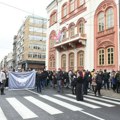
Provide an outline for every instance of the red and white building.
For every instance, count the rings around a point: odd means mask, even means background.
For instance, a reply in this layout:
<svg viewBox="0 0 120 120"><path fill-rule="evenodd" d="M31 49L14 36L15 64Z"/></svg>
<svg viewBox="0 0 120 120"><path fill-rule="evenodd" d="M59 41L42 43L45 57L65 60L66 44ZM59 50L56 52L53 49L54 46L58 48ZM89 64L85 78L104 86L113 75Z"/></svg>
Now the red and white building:
<svg viewBox="0 0 120 120"><path fill-rule="evenodd" d="M118 70L119 68L120 62L119 58L120 54L119 46L120 48L119 37L119 0L54 0L48 5L47 9L48 17L49 17L48 28L47 52L46 59L46 69L53 70L60 68L61 68L66 71L70 70L71 69L75 70L80 69L86 69L90 70L95 69L97 70L102 69L113 70L111 69Z"/></svg>

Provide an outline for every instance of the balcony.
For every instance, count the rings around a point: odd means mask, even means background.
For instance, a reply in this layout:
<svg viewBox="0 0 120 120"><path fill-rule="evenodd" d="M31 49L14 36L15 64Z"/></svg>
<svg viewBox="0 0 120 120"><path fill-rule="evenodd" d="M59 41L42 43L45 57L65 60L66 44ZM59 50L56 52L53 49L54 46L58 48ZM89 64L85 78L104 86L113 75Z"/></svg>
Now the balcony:
<svg viewBox="0 0 120 120"><path fill-rule="evenodd" d="M62 39L64 40L57 42L56 43L54 47L55 48L61 48L65 50L66 50L68 46L73 47L71 48L75 48L77 44L80 44L84 46L86 45L86 34L77 34L75 35L70 37L65 39L66 40Z"/></svg>

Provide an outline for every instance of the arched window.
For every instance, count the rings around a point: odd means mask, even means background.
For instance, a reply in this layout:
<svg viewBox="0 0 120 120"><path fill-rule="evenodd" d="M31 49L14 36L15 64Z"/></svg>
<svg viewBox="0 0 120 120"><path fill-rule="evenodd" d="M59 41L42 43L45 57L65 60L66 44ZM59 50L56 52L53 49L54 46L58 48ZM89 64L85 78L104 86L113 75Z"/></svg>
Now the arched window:
<svg viewBox="0 0 120 120"><path fill-rule="evenodd" d="M55 67L55 59L53 59L53 67Z"/></svg>
<svg viewBox="0 0 120 120"><path fill-rule="evenodd" d="M75 26L73 24L70 28L69 32L70 36L71 37L75 35Z"/></svg>
<svg viewBox="0 0 120 120"><path fill-rule="evenodd" d="M54 31L52 31L49 38L49 44L50 48L53 48L56 42L56 32Z"/></svg>
<svg viewBox="0 0 120 120"><path fill-rule="evenodd" d="M53 55L51 55L49 61L49 66L50 68L54 68L55 66L55 59Z"/></svg>
<svg viewBox="0 0 120 120"><path fill-rule="evenodd" d="M52 60L50 60L50 67L54 66L52 64Z"/></svg>
<svg viewBox="0 0 120 120"><path fill-rule="evenodd" d="M55 9L50 16L50 25L52 25L56 23L57 21L57 11Z"/></svg>
<svg viewBox="0 0 120 120"><path fill-rule="evenodd" d="M105 23L104 18L104 13L102 11L100 14L99 12L98 19L98 32L104 31L104 24L105 26L104 21Z"/></svg>
<svg viewBox="0 0 120 120"><path fill-rule="evenodd" d="M114 26L114 15L113 8L109 8L106 12L106 29L108 29Z"/></svg>
<svg viewBox="0 0 120 120"><path fill-rule="evenodd" d="M103 49L99 49L98 52L98 64L100 65L104 65L105 63L105 50Z"/></svg>
<svg viewBox="0 0 120 120"><path fill-rule="evenodd" d="M72 12L75 8L75 1L74 0L70 0L70 12Z"/></svg>
<svg viewBox="0 0 120 120"><path fill-rule="evenodd" d="M62 7L62 17L65 17L67 14L67 4L64 4Z"/></svg>
<svg viewBox="0 0 120 120"><path fill-rule="evenodd" d="M114 48L112 47L108 48L107 49L107 64L110 65L114 64Z"/></svg>
<svg viewBox="0 0 120 120"><path fill-rule="evenodd" d="M69 56L69 66L72 68L74 68L74 53L71 53Z"/></svg>
<svg viewBox="0 0 120 120"><path fill-rule="evenodd" d="M81 21L79 24L79 32L82 34L84 34L84 21Z"/></svg>
<svg viewBox="0 0 120 120"><path fill-rule="evenodd" d="M84 65L84 51L80 51L78 54L78 65L79 67L83 67Z"/></svg>
<svg viewBox="0 0 120 120"><path fill-rule="evenodd" d="M67 30L65 28L63 31L63 39L66 39L67 37Z"/></svg>
<svg viewBox="0 0 120 120"><path fill-rule="evenodd" d="M50 48L53 48L55 44L56 43L54 39L50 39Z"/></svg>
<svg viewBox="0 0 120 120"><path fill-rule="evenodd" d="M66 67L66 55L62 55L61 60L61 67L64 68Z"/></svg>

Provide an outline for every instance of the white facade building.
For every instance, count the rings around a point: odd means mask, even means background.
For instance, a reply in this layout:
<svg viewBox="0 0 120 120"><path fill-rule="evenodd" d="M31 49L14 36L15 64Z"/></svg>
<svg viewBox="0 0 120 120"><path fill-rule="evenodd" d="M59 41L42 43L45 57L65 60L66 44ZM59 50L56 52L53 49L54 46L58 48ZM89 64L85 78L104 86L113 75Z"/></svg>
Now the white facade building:
<svg viewBox="0 0 120 120"><path fill-rule="evenodd" d="M80 69L86 69L90 70L95 69L106 69L110 70L113 69L118 70L119 68L119 28L118 23L119 25L119 19L115 19L119 17L119 0L96 0L98 1L92 0L53 0L53 2L49 4L47 8L47 12L49 17L48 28L47 43L46 64L47 69L54 70L58 70L56 69L61 68L66 71L67 71L71 69L75 70Z"/></svg>

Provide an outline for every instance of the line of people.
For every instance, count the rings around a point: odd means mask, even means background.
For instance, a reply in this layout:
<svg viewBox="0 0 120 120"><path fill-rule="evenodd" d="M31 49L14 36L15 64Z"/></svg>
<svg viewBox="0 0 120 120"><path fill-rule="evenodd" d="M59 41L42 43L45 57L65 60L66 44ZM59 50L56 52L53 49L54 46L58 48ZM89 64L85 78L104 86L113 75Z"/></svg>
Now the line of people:
<svg viewBox="0 0 120 120"><path fill-rule="evenodd" d="M59 68L57 72L55 71L51 71L39 70L36 75L36 80L37 92L41 92L45 87L50 86L54 88L58 87L57 88L57 92L62 93L64 87L69 88L71 88L72 92L72 94L76 94L76 99L79 100L83 100L83 96L84 94L87 95L88 90L92 90L94 92L95 96L98 94L98 96L101 96L101 91L100 93L101 88L107 89L109 90L111 86L111 88L118 93L119 92L120 84L120 71L114 72L116 71L108 72L107 71L107 70L102 71L102 70L97 71L97 73L93 68L93 71L90 71L86 70L73 72L72 70L68 71L69 72L61 71L63 70ZM78 97L77 94L81 96L81 98Z"/></svg>

